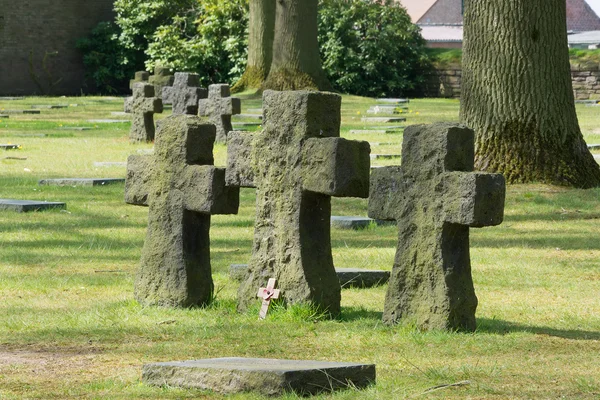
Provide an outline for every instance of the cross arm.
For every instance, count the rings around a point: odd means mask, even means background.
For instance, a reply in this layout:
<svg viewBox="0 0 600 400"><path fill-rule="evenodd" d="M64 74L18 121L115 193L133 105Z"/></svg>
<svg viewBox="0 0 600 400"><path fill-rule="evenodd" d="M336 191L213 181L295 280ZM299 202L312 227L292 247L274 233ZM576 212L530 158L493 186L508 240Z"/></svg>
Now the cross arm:
<svg viewBox="0 0 600 400"><path fill-rule="evenodd" d="M254 133L233 131L228 133L227 142L227 156L226 183L228 186L247 187L255 187L254 178L254 173L251 164L252 143L254 138Z"/></svg>
<svg viewBox="0 0 600 400"><path fill-rule="evenodd" d="M186 165L181 181L177 183L183 193L185 208L192 211L207 214L237 214L239 206L239 188L235 187L227 187L225 184L225 169L207 165Z"/></svg>
<svg viewBox="0 0 600 400"><path fill-rule="evenodd" d="M150 155L129 155L127 162L127 172L125 186L125 202L129 204L144 206L148 206L148 201L153 163L154 165L154 156Z"/></svg>
<svg viewBox="0 0 600 400"><path fill-rule="evenodd" d="M505 180L503 175L477 172L449 172L441 176L441 183L443 187L443 192L445 215L445 221L447 222L475 227L479 227L499 225L503 221L505 196Z"/></svg>
<svg viewBox="0 0 600 400"><path fill-rule="evenodd" d="M404 175L400 166L392 166L374 169L371 173L370 182L370 194L368 202L368 217L383 220L396 220L401 211L406 189L404 181Z"/></svg>
<svg viewBox="0 0 600 400"><path fill-rule="evenodd" d="M302 177L304 190L339 197L354 197L367 198L369 194L370 150L369 142L357 141L334 137L328 138L309 138L304 142L302 150Z"/></svg>

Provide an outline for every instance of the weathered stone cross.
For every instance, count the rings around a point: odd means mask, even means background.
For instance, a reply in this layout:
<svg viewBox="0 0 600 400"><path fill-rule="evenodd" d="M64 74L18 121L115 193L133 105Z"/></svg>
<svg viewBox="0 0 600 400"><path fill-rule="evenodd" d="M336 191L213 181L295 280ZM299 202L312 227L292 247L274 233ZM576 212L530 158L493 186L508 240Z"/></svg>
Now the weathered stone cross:
<svg viewBox="0 0 600 400"><path fill-rule="evenodd" d="M334 316L340 312L340 285L333 264L330 239L330 197L368 197L370 150L368 142L351 141L339 138L341 96L330 93L301 91L297 92L285 92L265 91L263 95L264 127L262 133L254 135L246 132L231 132L228 138L227 186L257 187L253 253L249 264L247 278L238 291L239 309L244 311L256 298L256 288L264 285L268 277L275 276L286 303L309 302Z"/></svg>
<svg viewBox="0 0 600 400"><path fill-rule="evenodd" d="M230 89L228 84L214 84L209 86L208 91L208 98L199 100L199 115L208 117L211 123L215 125L217 129L217 137L216 141L222 143L226 142L228 133L232 131L231 116L237 114L241 114L241 102L239 98L234 98L230 97Z"/></svg>
<svg viewBox="0 0 600 400"><path fill-rule="evenodd" d="M141 265L135 280L135 296L140 303L165 306L182 307L206 304L211 300L213 291L210 261L209 234L211 214L236 214L239 203L239 189L225 187L225 169L213 167L213 144L215 137L215 126L203 123L197 116L178 115L166 118L161 124L155 145L155 155L133 155L129 157L125 193L125 202L136 205L149 205L148 227L141 258Z"/></svg>
<svg viewBox="0 0 600 400"><path fill-rule="evenodd" d="M207 90L201 87L200 86L200 82L199 75L194 73L184 73L176 72L173 86L167 86L162 89L162 96L163 102L168 101L172 106L172 114L183 114L198 115L198 104L199 100L207 97Z"/></svg>
<svg viewBox="0 0 600 400"><path fill-rule="evenodd" d="M409 322L423 329L475 330L475 313L477 302L472 280L469 251L469 227L497 226L503 219L505 183L503 175L474 172L474 132L463 125L443 124L409 126L405 129L402 150L402 165L398 167L384 167L372 171L369 204L369 217L379 219L397 220L399 232L397 251L386 297L383 318L385 323Z"/></svg>
<svg viewBox="0 0 600 400"><path fill-rule="evenodd" d="M140 83L135 83L133 87L133 96L129 102L129 108L133 114L133 118L129 136L131 142L150 142L154 140L155 132L154 118L153 117L154 113L162 113L163 109L162 101L158 97L154 97L154 86L150 84ZM125 107L127 110L127 101Z"/></svg>
<svg viewBox="0 0 600 400"><path fill-rule="evenodd" d="M280 295L280 289L275 289L276 283L276 279L272 278L268 280L267 288L259 288L257 296L262 299L262 304L259 315L259 319L265 319L272 299L278 299Z"/></svg>

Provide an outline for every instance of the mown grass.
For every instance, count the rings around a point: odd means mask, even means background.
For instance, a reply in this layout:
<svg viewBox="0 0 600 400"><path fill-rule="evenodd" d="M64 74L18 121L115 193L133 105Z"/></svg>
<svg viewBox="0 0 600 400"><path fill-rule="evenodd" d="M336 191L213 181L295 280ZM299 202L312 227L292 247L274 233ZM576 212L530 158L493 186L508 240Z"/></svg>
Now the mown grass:
<svg viewBox="0 0 600 400"><path fill-rule="evenodd" d="M94 168L94 161L125 161L126 156L152 147L127 143L128 124L94 124L90 131L63 131L63 126L89 126L88 119L115 118L110 111L121 111L121 98L29 98L22 101L0 102L0 109L24 108L34 104L78 104L65 110L43 110L41 115L14 115L0 123L0 143L21 143L21 150L0 151L0 197L66 201L68 210L22 214L0 212L0 399L38 398L42 399L225 398L217 394L190 390L148 387L140 383L141 365L148 362L231 356L267 357L367 362L377 364L378 384L362 392L347 391L318 398L353 399L442 398L500 399L513 398L556 398L589 399L600 398L600 189L579 190L542 185L514 185L508 189L505 222L498 227L471 230L471 254L476 291L479 298L477 333L420 332L409 326L385 327L380 320L386 287L343 290L342 314L337 321L324 320L305 307L275 308L265 322L257 321L257 308L244 315L235 311L236 284L228 276L229 264L247 262L251 254L255 192L244 188L238 216L212 216L211 251L217 301L205 309L177 310L139 306L132 297L133 280L145 234L147 209L123 204L123 185L94 188L37 186L37 179L56 177L124 177L124 167ZM332 248L336 266L391 270L397 237L396 227L388 226L356 231L332 230ZM372 152L400 153L401 134L351 135L348 130L369 126L359 120L373 100L345 95L343 103L343 137L390 143L372 148ZM459 119L457 100L412 100L407 124ZM600 143L597 109L577 106L582 129L588 142ZM333 199L333 215L366 215L365 199ZM226 147L216 146L216 163L225 165ZM468 384L427 392L433 386L468 381ZM259 99L244 101L243 109L260 107ZM242 394L230 398L259 399L260 395ZM9 160L8 155L27 160Z"/></svg>

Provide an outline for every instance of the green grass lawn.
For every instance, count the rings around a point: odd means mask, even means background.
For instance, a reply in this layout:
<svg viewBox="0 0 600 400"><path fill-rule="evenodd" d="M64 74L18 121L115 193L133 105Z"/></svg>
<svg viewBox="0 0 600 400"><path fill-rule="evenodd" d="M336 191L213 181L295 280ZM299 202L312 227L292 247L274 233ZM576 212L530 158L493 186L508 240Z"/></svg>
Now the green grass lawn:
<svg viewBox="0 0 600 400"><path fill-rule="evenodd" d="M216 302L205 309L174 310L139 306L133 298L133 281L145 235L147 208L123 204L123 185L89 188L37 186L38 179L58 177L125 177L125 167L94 168L94 161L124 162L128 155L152 146L128 144L128 119L110 114L123 109L121 98L84 97L80 98L29 98L18 101L0 101L0 111L29 108L35 104L71 104L68 109L42 110L40 115L13 115L0 121L0 143L21 144L21 150L0 151L0 197L67 202L67 210L23 214L0 212L0 399L59 399L70 398L115 399L154 398L158 399L225 398L216 394L192 390L146 387L140 380L142 363L228 356L264 357L376 363L377 385L361 392L349 391L318 397L340 399L462 398L479 399L600 399L600 189L579 190L543 185L516 185L508 187L505 222L497 227L471 230L471 255L475 287L479 300L477 333L420 332L408 326L387 327L380 322L386 287L342 290L342 316L336 321L321 320L306 308L274 309L266 321L257 321L258 307L245 315L235 312L236 283L228 278L228 265L249 261L253 232L254 190L242 189L239 216L213 216L211 231L212 266L216 289ZM353 231L331 230L335 266L391 270L398 235L395 226ZM348 131L373 125L360 122L372 99L344 96L342 137L382 143L372 147L372 153L399 154L402 134L356 135ZM434 99L410 101L407 124L458 120L458 101ZM582 129L587 143L600 143L600 118L598 108L577 106ZM366 199L333 199L333 215L366 215ZM226 148L219 144L215 149L217 165L225 165ZM259 99L244 100L243 110L261 107ZM88 122L104 118L125 120L116 124ZM231 395L233 399L260 399L256 394ZM459 382L464 384L427 392L432 387ZM377 165L400 163L400 159L373 162ZM85 132L66 128L89 127Z"/></svg>

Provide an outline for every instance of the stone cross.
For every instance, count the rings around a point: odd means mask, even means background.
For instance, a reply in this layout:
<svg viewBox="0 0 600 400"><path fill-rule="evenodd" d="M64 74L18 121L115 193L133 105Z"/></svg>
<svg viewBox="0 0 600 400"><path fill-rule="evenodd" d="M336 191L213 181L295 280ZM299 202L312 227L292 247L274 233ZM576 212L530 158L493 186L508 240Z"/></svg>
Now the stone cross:
<svg viewBox="0 0 600 400"><path fill-rule="evenodd" d="M272 278L268 280L267 288L259 288L257 296L262 299L262 304L259 315L259 319L265 319L272 299L278 299L280 295L280 289L275 289L276 283L276 279Z"/></svg>
<svg viewBox="0 0 600 400"><path fill-rule="evenodd" d="M407 127L404 132L401 166L379 168L372 171L369 202L369 217L377 219L397 220L399 232L397 250L386 297L383 318L385 323L409 322L423 329L475 330L475 313L477 302L472 281L469 250L469 227L497 226L503 220L505 181L503 175L474 172L474 132L465 126L441 123L432 125L419 125Z"/></svg>
<svg viewBox="0 0 600 400"><path fill-rule="evenodd" d="M231 122L231 116L237 114L241 114L241 102L239 98L234 98L230 97L230 89L228 84L215 84L209 85L208 92L208 98L199 101L199 115L208 117L210 121L217 127L217 142L226 143L228 133L233 130Z"/></svg>
<svg viewBox="0 0 600 400"><path fill-rule="evenodd" d="M131 155L128 160L125 199L128 204L149 206L148 227L141 258L141 264L135 280L135 297L141 304L182 307L206 304L212 299L213 283L211 275L209 240L210 219L212 214L236 214L239 203L239 189L225 187L225 169L213 167L213 145L216 134L214 125L203 123L197 116L177 115L168 117L161 123L155 144L155 153L151 155Z"/></svg>
<svg viewBox="0 0 600 400"><path fill-rule="evenodd" d="M330 232L331 196L367 198L369 189L370 149L368 143L339 138L341 96L331 93L302 91L292 92L264 91L263 96L265 122L262 133L230 132L228 139L228 155L226 181L230 186L256 187L256 210L253 251L246 280L241 284L238 294L238 309L245 310L256 298L256 288L265 285L268 276L276 278L284 300L288 303L309 302L332 315L340 312L340 284L334 268L331 251Z"/></svg>
<svg viewBox="0 0 600 400"><path fill-rule="evenodd" d="M154 97L154 86L150 84L136 83L134 86L132 99L126 102L125 110L129 107L133 116L129 137L131 143L142 142L150 142L154 140L155 132L154 119L153 117L154 113L162 113L163 109L163 105L161 99Z"/></svg>
<svg viewBox="0 0 600 400"><path fill-rule="evenodd" d="M194 73L184 73L176 72L173 86L167 86L162 89L162 96L163 102L168 100L172 106L172 114L183 114L198 115L198 104L199 100L207 97L207 90L200 87L200 82L199 75Z"/></svg>
<svg viewBox="0 0 600 400"><path fill-rule="evenodd" d="M134 75L134 79L130 80L129 88L132 90L135 83L148 83L149 78L150 74L148 72L144 71L136 71Z"/></svg>
<svg viewBox="0 0 600 400"><path fill-rule="evenodd" d="M174 76L171 72L169 68L157 65L154 69L154 74L149 76L148 83L154 85L155 89L156 96L160 98L162 94L162 88L173 85L174 80ZM165 100L167 101L163 101L163 104L171 104L169 99Z"/></svg>

